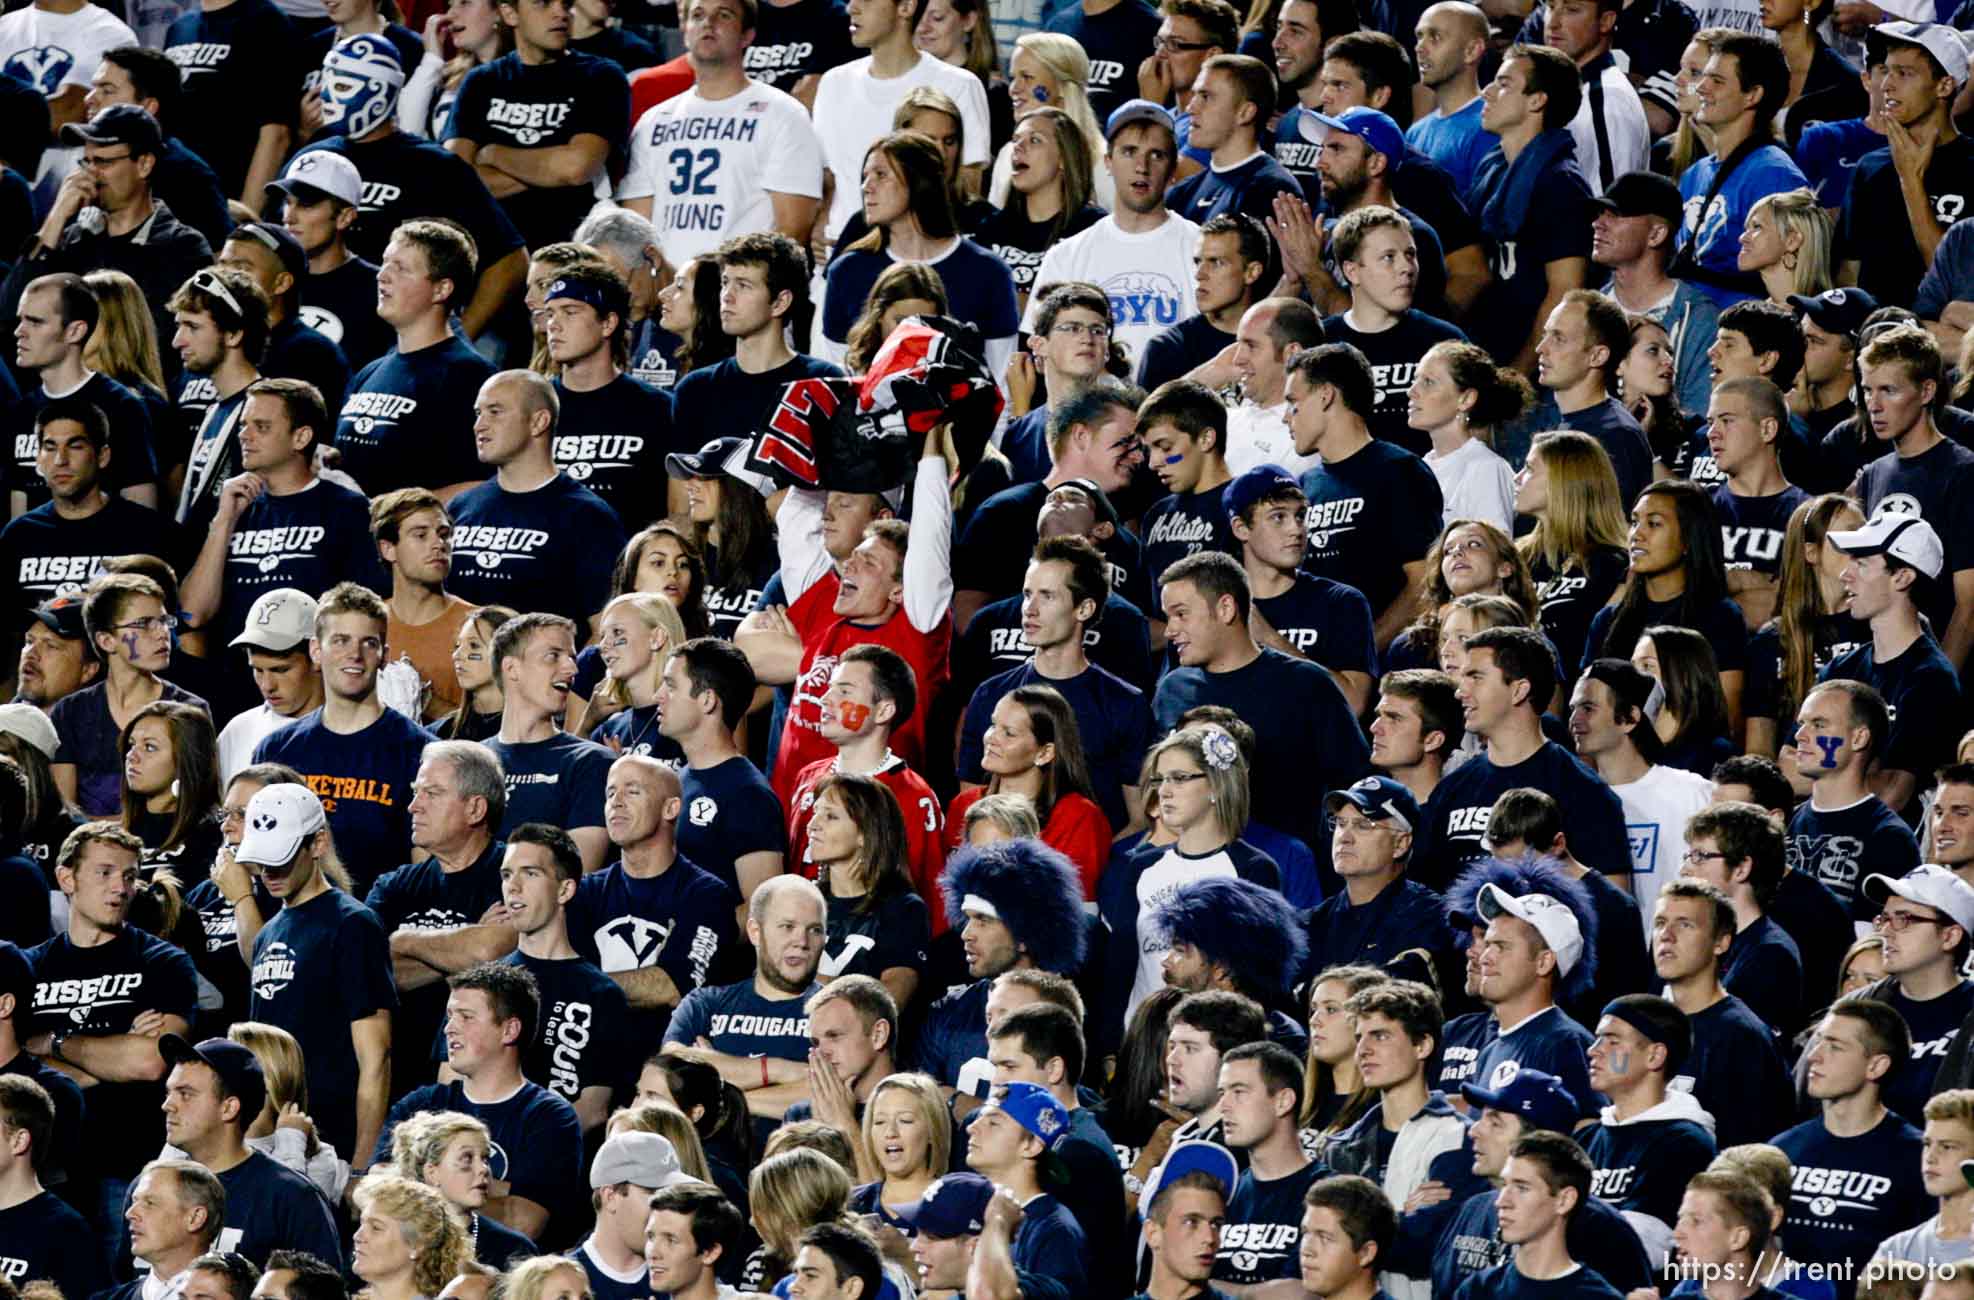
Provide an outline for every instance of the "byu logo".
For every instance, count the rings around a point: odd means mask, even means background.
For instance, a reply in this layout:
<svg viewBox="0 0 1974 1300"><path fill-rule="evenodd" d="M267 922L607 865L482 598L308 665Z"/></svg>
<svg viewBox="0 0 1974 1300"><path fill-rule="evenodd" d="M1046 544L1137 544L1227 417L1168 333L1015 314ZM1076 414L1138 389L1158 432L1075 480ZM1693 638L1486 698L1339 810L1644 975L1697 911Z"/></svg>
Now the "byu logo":
<svg viewBox="0 0 1974 1300"><path fill-rule="evenodd" d="M688 809L688 818L693 826L704 827L711 825L717 816L718 808L716 801L709 797L699 796L692 800Z"/></svg>
<svg viewBox="0 0 1974 1300"><path fill-rule="evenodd" d="M844 972L859 952L874 949L875 941L871 936L859 934L846 935L842 952L833 956L826 952L820 964L820 974L825 979L833 978Z"/></svg>
<svg viewBox="0 0 1974 1300"><path fill-rule="evenodd" d="M594 936L599 958L598 965L605 973L649 967L654 964L667 943L673 927L670 922L662 923L635 916L626 915L614 918L596 931Z"/></svg>
<svg viewBox="0 0 1974 1300"><path fill-rule="evenodd" d="M265 813L254 818L252 824L254 830L266 832L274 830L279 820L272 814Z"/></svg>
<svg viewBox="0 0 1974 1300"><path fill-rule="evenodd" d="M1508 1086L1518 1077L1520 1068L1519 1063L1513 1059L1500 1061L1491 1072L1489 1083L1489 1091L1498 1091Z"/></svg>

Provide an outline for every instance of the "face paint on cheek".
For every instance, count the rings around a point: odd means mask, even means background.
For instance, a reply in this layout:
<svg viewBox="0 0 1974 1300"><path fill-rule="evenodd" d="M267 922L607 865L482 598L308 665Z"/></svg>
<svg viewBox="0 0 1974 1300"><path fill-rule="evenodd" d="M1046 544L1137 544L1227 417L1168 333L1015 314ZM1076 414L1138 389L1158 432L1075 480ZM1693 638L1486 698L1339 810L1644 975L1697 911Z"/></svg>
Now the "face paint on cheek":
<svg viewBox="0 0 1974 1300"><path fill-rule="evenodd" d="M1034 89L1032 93L1035 100L1039 103L1046 104L1050 98L1050 93L1045 87L1037 85Z"/></svg>
<svg viewBox="0 0 1974 1300"><path fill-rule="evenodd" d="M1630 1058L1628 1050L1620 1048L1612 1048L1607 1057L1607 1066L1610 1073L1621 1076L1628 1074L1630 1069Z"/></svg>
<svg viewBox="0 0 1974 1300"><path fill-rule="evenodd" d="M845 701L838 704L837 710L838 721L844 729L853 733L860 733L867 729L871 713L870 707L853 701Z"/></svg>
<svg viewBox="0 0 1974 1300"><path fill-rule="evenodd" d="M1821 766L1826 769L1832 769L1837 765L1836 758L1843 745L1842 737L1833 736L1819 736L1814 739L1822 753Z"/></svg>
<svg viewBox="0 0 1974 1300"><path fill-rule="evenodd" d="M126 658L133 662L140 656L138 634L134 632L124 632L122 639Z"/></svg>
<svg viewBox="0 0 1974 1300"><path fill-rule="evenodd" d="M1172 453L1164 458L1162 463L1167 466L1174 466L1180 463L1184 460L1184 453Z"/></svg>

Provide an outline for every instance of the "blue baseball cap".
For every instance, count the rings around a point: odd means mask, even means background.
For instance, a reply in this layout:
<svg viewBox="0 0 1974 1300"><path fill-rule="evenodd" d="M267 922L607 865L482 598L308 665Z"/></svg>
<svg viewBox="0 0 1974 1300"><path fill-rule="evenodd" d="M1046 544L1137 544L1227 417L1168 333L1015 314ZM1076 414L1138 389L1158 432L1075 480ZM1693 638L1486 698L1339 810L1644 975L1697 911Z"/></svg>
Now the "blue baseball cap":
<svg viewBox="0 0 1974 1300"><path fill-rule="evenodd" d="M1461 1084L1461 1094L1470 1105L1517 1115L1523 1122L1525 1130L1541 1130L1569 1134L1581 1115L1580 1105L1556 1076L1539 1070L1519 1068L1512 1071L1498 1088L1488 1089L1471 1083Z"/></svg>
<svg viewBox="0 0 1974 1300"><path fill-rule="evenodd" d="M1340 805L1348 801L1370 819L1391 821L1401 830L1412 832L1421 824L1422 814L1418 802L1406 786L1387 776L1375 775L1360 779L1347 788L1329 793L1324 800L1324 811L1333 816Z"/></svg>
<svg viewBox="0 0 1974 1300"><path fill-rule="evenodd" d="M1221 1186L1224 1199L1231 1199L1240 1171L1235 1158L1227 1148L1209 1141L1186 1141L1171 1147L1164 1162L1154 1169L1141 1190L1139 1204L1147 1210L1162 1187L1173 1180L1191 1173L1205 1173L1214 1178Z"/></svg>
<svg viewBox="0 0 1974 1300"><path fill-rule="evenodd" d="M985 1210L995 1193L993 1183L977 1173L962 1172L946 1175L933 1181L915 1205L893 1209L894 1215L919 1235L947 1239L978 1234L983 1229Z"/></svg>
<svg viewBox="0 0 1974 1300"><path fill-rule="evenodd" d="M1223 490L1223 506L1230 518L1244 516L1257 503L1279 492L1287 491L1302 495L1298 481L1283 468L1270 462L1247 470L1229 482Z"/></svg>
<svg viewBox="0 0 1974 1300"><path fill-rule="evenodd" d="M1005 1114L1027 1132L1043 1142L1045 1150L1039 1167L1060 1182L1068 1182L1068 1172L1057 1154L1071 1132L1067 1109L1043 1086L1023 1081L1017 1081L996 1087L975 1116L995 1109Z"/></svg>
<svg viewBox="0 0 1974 1300"><path fill-rule="evenodd" d="M1303 112L1299 119L1299 129L1306 140L1320 145L1331 130L1341 130L1365 140L1373 150L1383 154L1395 164L1407 157L1407 149L1402 131L1390 116L1376 109L1359 106L1350 108L1334 116L1313 112Z"/></svg>
<svg viewBox="0 0 1974 1300"><path fill-rule="evenodd" d="M1163 127L1176 138L1176 121L1172 113L1163 106L1143 98L1133 98L1114 109L1107 120L1105 128L1105 138L1108 142L1124 127L1141 123L1152 123Z"/></svg>

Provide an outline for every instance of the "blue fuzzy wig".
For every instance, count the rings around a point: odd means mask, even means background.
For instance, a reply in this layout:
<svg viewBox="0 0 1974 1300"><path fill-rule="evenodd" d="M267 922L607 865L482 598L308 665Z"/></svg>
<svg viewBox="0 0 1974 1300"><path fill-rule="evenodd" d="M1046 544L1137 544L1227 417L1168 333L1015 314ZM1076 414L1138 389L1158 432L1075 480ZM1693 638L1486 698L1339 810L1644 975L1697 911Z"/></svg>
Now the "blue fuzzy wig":
<svg viewBox="0 0 1974 1300"><path fill-rule="evenodd" d="M1456 946L1463 951L1471 942L1470 927L1480 923L1477 899L1483 885L1491 884L1513 897L1539 893L1557 899L1573 913L1582 934L1583 952L1575 967L1555 983L1555 1000L1559 1003L1576 1001L1588 995L1595 979L1598 920L1590 893L1553 858L1529 852L1514 860L1490 857L1471 866L1456 879L1445 893L1445 913L1456 934Z"/></svg>
<svg viewBox="0 0 1974 1300"><path fill-rule="evenodd" d="M961 850L950 859L940 879L949 921L956 929L965 925L962 902L969 895L980 897L992 906L1009 929L1017 946L1039 967L1063 975L1073 974L1083 963L1087 940L1083 893L1079 874L1065 856L1035 839L1013 839Z"/></svg>
<svg viewBox="0 0 1974 1300"><path fill-rule="evenodd" d="M1238 986L1266 994L1286 994L1305 961L1308 940L1292 906L1275 890L1237 878L1211 878L1187 882L1175 888L1154 908L1152 926L1171 943L1196 947L1208 963L1226 966Z"/></svg>

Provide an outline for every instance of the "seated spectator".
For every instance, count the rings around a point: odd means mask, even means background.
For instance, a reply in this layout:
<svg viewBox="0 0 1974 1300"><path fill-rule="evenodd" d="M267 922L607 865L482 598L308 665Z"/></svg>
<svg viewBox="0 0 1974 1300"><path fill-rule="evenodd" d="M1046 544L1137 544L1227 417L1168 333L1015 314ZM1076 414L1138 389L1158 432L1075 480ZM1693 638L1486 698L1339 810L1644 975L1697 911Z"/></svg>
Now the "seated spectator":
<svg viewBox="0 0 1974 1300"><path fill-rule="evenodd" d="M1798 712L1794 764L1799 781L1807 779L1809 794L1789 818L1789 866L1824 884L1856 921L1866 921L1874 914L1863 894L1862 864L1868 862L1889 876L1901 875L1919 864L1918 842L1900 816L1873 793L1869 775L1876 768L1892 727L1884 699L1870 684L1842 678L1822 682L1807 695Z"/></svg>
<svg viewBox="0 0 1974 1300"><path fill-rule="evenodd" d="M1592 1167L1582 1148L1561 1133L1539 1131L1522 1135L1513 1145L1501 1172L1502 1188L1496 1199L1501 1203L1503 1240L1512 1248L1512 1258L1461 1283L1455 1294L1458 1300L1474 1300L1487 1295L1512 1294L1540 1280L1535 1270L1549 1271L1559 1259L1570 1273L1565 1295L1606 1300L1620 1294L1607 1280L1574 1260L1569 1247L1569 1222L1590 1198Z"/></svg>
<svg viewBox="0 0 1974 1300"><path fill-rule="evenodd" d="M993 707L981 750L981 767L988 784L967 789L954 799L946 812L945 833L949 851L961 847L968 811L982 795L1013 794L1029 798L1043 822L1042 840L1065 855L1077 867L1086 899L1095 897L1099 875L1110 852L1111 826L1097 803L1081 741L1079 722L1068 701L1053 687L1040 683L1014 686Z"/></svg>
<svg viewBox="0 0 1974 1300"><path fill-rule="evenodd" d="M932 1190L953 1178L974 1176L948 1174L955 1135L949 1113L935 1081L923 1074L901 1072L875 1080L862 1102L861 1149L876 1167L878 1177L853 1189L850 1207L857 1213L874 1215L887 1224L902 1230L917 1227L921 1235L925 1228L915 1223L915 1210Z"/></svg>
<svg viewBox="0 0 1974 1300"><path fill-rule="evenodd" d="M969 1291L975 1278L1003 1280L1001 1275L1023 1271L1055 1278L1073 1295L1083 1293L1093 1263L1100 1278L1110 1261L1090 1258L1087 1235L1065 1206L1047 1188L1068 1182L1060 1151L1071 1138L1068 1115L1042 1085L1014 1082L996 1087L978 1111L969 1131L967 1164L1023 1209L1018 1229L1010 1233L1012 1215L998 1223L990 1207L983 1230L992 1246L976 1253L969 1274ZM1002 1234L1009 1234L1004 1250L996 1250Z"/></svg>
<svg viewBox="0 0 1974 1300"><path fill-rule="evenodd" d="M242 631L228 646L242 648L262 704L235 714L217 736L219 780L229 781L251 763L260 742L275 731L322 708L325 702L323 672L308 651L318 612L317 600L298 589L283 587L261 593L248 610Z"/></svg>
<svg viewBox="0 0 1974 1300"><path fill-rule="evenodd" d="M1305 950L1291 910L1276 889L1239 878L1208 877L1184 881L1158 893L1150 915L1151 932L1166 940L1161 962L1164 983L1191 993L1214 989L1237 992L1267 1006L1289 1003L1291 987L1304 964ZM1299 1023L1276 1010L1270 1014L1269 1038L1299 1056L1307 1049L1307 1037Z"/></svg>
<svg viewBox="0 0 1974 1300"><path fill-rule="evenodd" d="M677 1183L651 1196L643 1249L648 1285L657 1293L667 1294L679 1300L717 1300L720 1285L716 1271L734 1267L740 1257L745 1223L740 1211L713 1187L691 1183Z"/></svg>
<svg viewBox="0 0 1974 1300"><path fill-rule="evenodd" d="M117 1300L140 1300L145 1281L155 1279L184 1288L195 1261L216 1247L224 1223L226 1191L218 1178L199 1164L182 1160L154 1160L144 1167L129 1188L128 1203L121 1217L128 1230L128 1242L133 1258L147 1265L150 1278L140 1278L99 1293Z"/></svg>
<svg viewBox="0 0 1974 1300"><path fill-rule="evenodd" d="M379 1300L407 1300L440 1294L471 1258L471 1248L461 1224L439 1192L391 1172L378 1171L353 1188L352 1202L358 1216L350 1269Z"/></svg>
<svg viewBox="0 0 1974 1300"><path fill-rule="evenodd" d="M492 1140L487 1126L477 1118L456 1112L434 1111L411 1115L397 1125L392 1138L392 1166L402 1177L434 1187L463 1218L475 1260L503 1270L538 1252L533 1241L481 1212L489 1196Z"/></svg>
<svg viewBox="0 0 1974 1300"><path fill-rule="evenodd" d="M56 1159L53 1146L58 1123L57 1106L49 1091L31 1077L10 1073L0 1076L0 1159L0 1255L25 1278L46 1279L63 1288L64 1294L93 1294L107 1289L108 1278L86 1223L78 1212L54 1193L44 1189L40 1176L42 1166L53 1168ZM9 948L6 959L19 964L18 953ZM76 1135L72 1132L62 1135L71 1141Z"/></svg>
<svg viewBox="0 0 1974 1300"><path fill-rule="evenodd" d="M1773 1025L1785 1039L1793 1037L1805 1015L1806 968L1796 942L1765 910L1778 891L1786 865L1783 829L1763 810L1751 804L1716 801L1687 821L1684 837L1688 852L1681 873L1718 887L1734 907L1736 932L1722 969L1723 986L1748 1003L1765 1023Z"/></svg>
<svg viewBox="0 0 1974 1300"><path fill-rule="evenodd" d="M299 300L300 286L307 273L308 258L297 238L282 225L257 220L236 226L217 253L216 264L243 272L259 286L269 305L267 346L259 364L265 376L299 381L315 388L325 401L337 401L349 385L351 366L342 348L303 320ZM326 436L333 428L325 419L320 430Z"/></svg>
<svg viewBox="0 0 1974 1300"><path fill-rule="evenodd" d="M482 741L498 737L504 709L504 692L493 662L492 646L499 627L517 614L506 606L487 606L473 609L459 627L450 650L455 674L461 682L461 705L448 717L434 726L444 738Z"/></svg>

